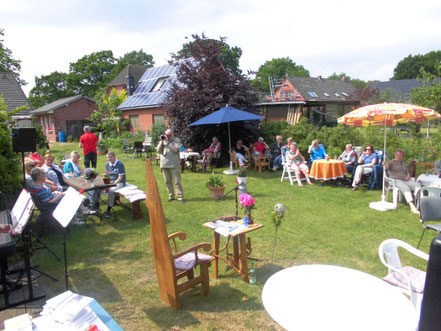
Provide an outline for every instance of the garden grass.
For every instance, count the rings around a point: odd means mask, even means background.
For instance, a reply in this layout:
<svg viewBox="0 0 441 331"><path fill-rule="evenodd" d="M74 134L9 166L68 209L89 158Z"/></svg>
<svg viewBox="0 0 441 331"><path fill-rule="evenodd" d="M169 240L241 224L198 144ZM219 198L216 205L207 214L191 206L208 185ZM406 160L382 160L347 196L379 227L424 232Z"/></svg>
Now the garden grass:
<svg viewBox="0 0 441 331"><path fill-rule="evenodd" d="M378 277L386 276L387 271L378 258L378 245L387 238L397 238L416 246L422 229L418 216L411 214L408 206L400 203L397 211L381 212L369 208L369 202L381 200L381 191L368 191L364 187L355 192L349 189L328 184L302 187L291 186L288 181L280 182L281 172L274 173L249 171L248 192L256 199L256 207L253 211L254 220L265 225L263 229L250 233L253 251L251 256L260 260L254 263L257 270L258 285L252 287L242 281L239 275L220 262L219 279L214 279L210 268L210 292L207 297L201 296L199 287L181 295L181 311L176 311L164 304L160 298L150 243L150 224L146 207L142 204L143 220L131 221L131 212L119 207L115 207L119 220L108 219L104 225L93 223L89 226L73 226L68 234L67 243L70 288L76 292L96 298L120 325L127 330L277 330L281 329L266 313L261 300L262 289L265 282L273 273L290 266L314 263L338 265L360 270ZM233 192L221 201L211 200L205 183L210 173L193 172L186 170L182 175L182 183L187 203L167 202L167 193L159 167L153 160L153 169L157 179L169 234L179 231L186 232L187 238L179 247L184 248L200 242L212 242L212 231L201 226L203 222L221 216L235 214L235 197ZM39 264L41 269L57 277L61 281L55 282L45 279L45 283L56 293L64 292L64 265L58 262L46 251L38 251L33 256L33 263ZM121 151L117 151L117 156L126 166L127 180L145 191L145 163L143 159L125 159ZM276 203L283 203L286 207L285 219L279 229L274 264L271 263L274 235L274 228L271 218L272 209ZM53 234L44 240L62 257L61 234ZM52 144L52 150L56 152L68 152L73 149L78 149L76 144ZM226 193L236 185L234 176L222 175L222 169L215 169L215 173L223 177L227 186ZM404 255L404 261L424 270L424 263L409 255ZM425 234L421 247L427 253L434 233L429 231ZM103 155L98 157L98 170L102 173L106 159Z"/></svg>

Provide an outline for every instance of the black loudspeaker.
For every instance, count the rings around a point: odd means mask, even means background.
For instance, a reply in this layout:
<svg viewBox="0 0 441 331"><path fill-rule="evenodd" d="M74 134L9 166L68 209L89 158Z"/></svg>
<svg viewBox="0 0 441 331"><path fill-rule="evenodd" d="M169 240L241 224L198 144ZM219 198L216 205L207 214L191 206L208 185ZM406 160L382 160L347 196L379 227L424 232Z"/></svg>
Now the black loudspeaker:
<svg viewBox="0 0 441 331"><path fill-rule="evenodd" d="M13 151L18 153L31 152L36 152L36 128L12 128L12 137Z"/></svg>
<svg viewBox="0 0 441 331"><path fill-rule="evenodd" d="M439 236L433 239L431 245L426 277L424 293L419 324L419 331L426 331L441 330L441 234Z"/></svg>

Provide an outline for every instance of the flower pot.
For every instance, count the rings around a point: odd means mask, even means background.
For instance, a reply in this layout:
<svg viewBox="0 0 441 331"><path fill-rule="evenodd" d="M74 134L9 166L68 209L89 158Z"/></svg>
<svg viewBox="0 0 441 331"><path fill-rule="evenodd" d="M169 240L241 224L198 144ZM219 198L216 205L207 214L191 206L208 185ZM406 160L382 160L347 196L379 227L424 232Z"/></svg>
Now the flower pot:
<svg viewBox="0 0 441 331"><path fill-rule="evenodd" d="M110 184L110 177L104 177L103 180L104 184Z"/></svg>
<svg viewBox="0 0 441 331"><path fill-rule="evenodd" d="M249 177L237 177L237 181L239 185L243 183L245 183L246 185L248 178Z"/></svg>
<svg viewBox="0 0 441 331"><path fill-rule="evenodd" d="M226 187L225 185L222 187L211 187L209 186L208 188L210 192L210 197L214 200L218 200L224 195L224 191Z"/></svg>

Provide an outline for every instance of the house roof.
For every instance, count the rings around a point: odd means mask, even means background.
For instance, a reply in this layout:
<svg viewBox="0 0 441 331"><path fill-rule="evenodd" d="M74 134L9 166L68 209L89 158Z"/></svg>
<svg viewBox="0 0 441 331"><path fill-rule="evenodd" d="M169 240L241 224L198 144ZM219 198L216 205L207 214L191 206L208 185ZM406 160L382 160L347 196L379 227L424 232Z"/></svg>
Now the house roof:
<svg viewBox="0 0 441 331"><path fill-rule="evenodd" d="M146 70L140 80L140 84L133 94L126 99L117 109L120 110L125 110L158 107L164 100L166 96L166 93L176 78L176 67L168 64L162 66L150 68ZM162 81L163 82L158 91L156 88Z"/></svg>
<svg viewBox="0 0 441 331"><path fill-rule="evenodd" d="M395 80L380 82L371 82L370 85L373 88L377 88L381 93L390 89L392 93L391 92L391 97L395 102L404 101L410 101L409 96L412 88L423 87L423 83L415 79L406 79L402 80Z"/></svg>
<svg viewBox="0 0 441 331"><path fill-rule="evenodd" d="M95 102L97 102L95 100L89 97L80 95L77 95L60 99L59 99L51 103L45 105L31 112L31 115L37 115L41 114L52 113L57 109L61 107L69 104L73 102L82 98L84 98L90 101Z"/></svg>
<svg viewBox="0 0 441 331"><path fill-rule="evenodd" d="M29 111L33 109L27 98L20 85L12 73L8 72L0 72L0 95L2 95L4 99L5 103L8 107L8 111L14 110L15 108L20 107L26 104L29 106L29 110L23 110L18 113L18 115L29 115Z"/></svg>
<svg viewBox="0 0 441 331"><path fill-rule="evenodd" d="M285 75L287 80L291 83L307 102L317 101L320 102L338 102L347 101L348 96L355 91L355 88L349 83L342 80L334 79L329 79L318 77L306 77Z"/></svg>
<svg viewBox="0 0 441 331"><path fill-rule="evenodd" d="M123 68L119 74L110 82L109 87L114 86L127 84L127 78L125 78L129 75L133 76L135 84L135 88L139 87L138 86L138 83L148 67L147 66L135 65L128 64L127 66Z"/></svg>

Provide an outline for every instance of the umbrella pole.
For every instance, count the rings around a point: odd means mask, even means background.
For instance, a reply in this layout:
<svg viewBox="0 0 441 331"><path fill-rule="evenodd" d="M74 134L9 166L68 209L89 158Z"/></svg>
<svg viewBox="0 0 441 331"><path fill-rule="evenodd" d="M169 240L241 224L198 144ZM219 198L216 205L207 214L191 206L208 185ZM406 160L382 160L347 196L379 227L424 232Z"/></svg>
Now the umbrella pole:
<svg viewBox="0 0 441 331"><path fill-rule="evenodd" d="M383 177L382 193L382 201L385 201L385 173L386 169L385 169L386 151L386 144L387 140L386 127L386 115L385 113L384 120L384 137L383 162L384 163L383 168Z"/></svg>
<svg viewBox="0 0 441 331"><path fill-rule="evenodd" d="M229 146L229 151L231 152L231 142L230 127L230 122L228 122L228 130ZM230 171L233 171L233 164L231 156L231 154L230 155Z"/></svg>

